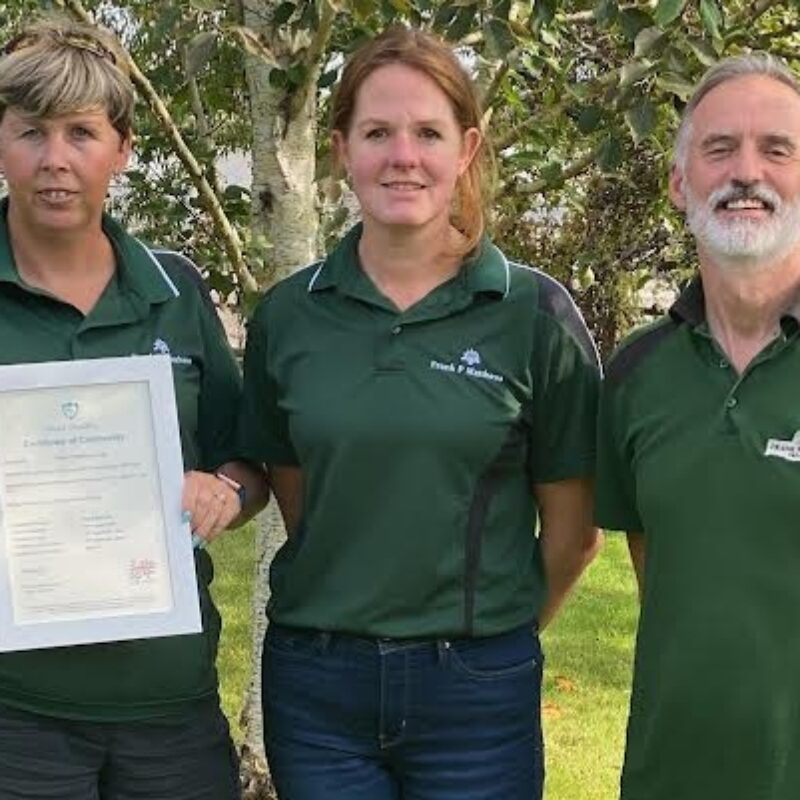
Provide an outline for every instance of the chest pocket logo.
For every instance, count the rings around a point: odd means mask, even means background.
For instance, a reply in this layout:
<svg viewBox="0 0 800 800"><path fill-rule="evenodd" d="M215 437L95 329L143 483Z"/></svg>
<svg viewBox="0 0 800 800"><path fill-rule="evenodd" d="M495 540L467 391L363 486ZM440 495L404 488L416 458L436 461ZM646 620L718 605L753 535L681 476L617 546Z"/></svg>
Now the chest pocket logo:
<svg viewBox="0 0 800 800"><path fill-rule="evenodd" d="M158 355L169 355L173 364L191 365L193 361L189 357L171 354L171 350L167 342L163 339L159 337L154 340L152 347L152 353Z"/></svg>
<svg viewBox="0 0 800 800"><path fill-rule="evenodd" d="M796 431L792 439L789 441L777 439L768 439L764 455L770 457L776 457L787 461L796 462L800 461L800 431Z"/></svg>
<svg viewBox="0 0 800 800"><path fill-rule="evenodd" d="M432 359L429 366L432 370L451 373L468 376L472 378L500 383L504 382L503 376L483 368L479 368L482 361L480 354L475 348L467 348L462 354L459 359L459 363L445 362Z"/></svg>

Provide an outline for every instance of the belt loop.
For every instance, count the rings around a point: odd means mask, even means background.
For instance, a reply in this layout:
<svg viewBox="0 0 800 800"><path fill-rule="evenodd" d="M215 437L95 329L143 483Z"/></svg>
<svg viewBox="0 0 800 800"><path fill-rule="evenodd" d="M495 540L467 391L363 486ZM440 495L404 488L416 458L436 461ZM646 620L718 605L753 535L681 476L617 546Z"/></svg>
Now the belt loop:
<svg viewBox="0 0 800 800"><path fill-rule="evenodd" d="M445 665L451 645L450 641L445 639L440 639L436 642L439 665Z"/></svg>
<svg viewBox="0 0 800 800"><path fill-rule="evenodd" d="M319 634L319 645L321 654L325 654L329 651L331 644L332 640L332 636L331 632L327 631L321 631Z"/></svg>

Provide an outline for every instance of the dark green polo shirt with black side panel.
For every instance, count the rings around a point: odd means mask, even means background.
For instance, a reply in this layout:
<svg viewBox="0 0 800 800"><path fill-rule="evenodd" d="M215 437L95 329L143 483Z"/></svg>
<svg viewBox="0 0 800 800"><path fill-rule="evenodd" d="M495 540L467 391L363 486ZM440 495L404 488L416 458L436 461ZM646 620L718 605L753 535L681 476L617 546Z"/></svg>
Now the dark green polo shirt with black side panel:
<svg viewBox="0 0 800 800"><path fill-rule="evenodd" d="M0 208L0 364L9 364L162 353L171 354L185 469L211 469L230 459L242 381L218 319L197 286L194 266L180 254L148 250L110 219L104 219L104 229L115 247L117 271L93 310L86 316L73 307L20 282L9 245L5 202ZM208 591L214 570L207 553L197 550L196 561L204 630L203 634L5 654L0 654L0 703L47 715L92 720L122 721L166 715L183 704L214 695L217 683L214 665L220 622Z"/></svg>
<svg viewBox="0 0 800 800"><path fill-rule="evenodd" d="M710 335L705 319L701 284L695 283L683 294L667 318L634 335L620 347L609 365L600 403L597 520L604 528L644 531L646 546L644 591L638 635L622 792L622 800L797 800L800 794L800 345L797 319L785 317L779 335L739 376Z"/></svg>
<svg viewBox="0 0 800 800"><path fill-rule="evenodd" d="M276 556L271 575L270 618L286 625L391 637L489 635L535 620L545 596L542 561L535 535L536 511L531 485L592 474L598 366L593 346L574 304L561 286L541 273L508 263L500 251L486 240L457 275L402 313L378 291L357 263L358 226L327 259L284 280L264 297L250 324L245 362L245 405L240 446L250 459L277 465L301 465L305 480L300 528Z"/></svg>

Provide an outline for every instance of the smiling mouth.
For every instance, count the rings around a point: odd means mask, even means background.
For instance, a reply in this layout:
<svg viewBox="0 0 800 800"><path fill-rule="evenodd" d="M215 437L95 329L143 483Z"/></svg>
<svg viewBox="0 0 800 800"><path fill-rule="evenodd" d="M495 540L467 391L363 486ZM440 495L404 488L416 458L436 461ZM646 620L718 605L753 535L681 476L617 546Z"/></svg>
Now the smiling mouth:
<svg viewBox="0 0 800 800"><path fill-rule="evenodd" d="M425 185L419 183L403 181L395 181L391 182L383 182L381 185L385 188L398 191L408 191L408 192L421 190L425 188Z"/></svg>
<svg viewBox="0 0 800 800"><path fill-rule="evenodd" d="M715 210L720 211L763 211L771 213L775 210L773 204L763 199L754 197L740 198L729 198L718 203Z"/></svg>
<svg viewBox="0 0 800 800"><path fill-rule="evenodd" d="M61 202L66 200L73 196L75 192L63 189L45 189L37 192L38 195L44 199L51 202Z"/></svg>

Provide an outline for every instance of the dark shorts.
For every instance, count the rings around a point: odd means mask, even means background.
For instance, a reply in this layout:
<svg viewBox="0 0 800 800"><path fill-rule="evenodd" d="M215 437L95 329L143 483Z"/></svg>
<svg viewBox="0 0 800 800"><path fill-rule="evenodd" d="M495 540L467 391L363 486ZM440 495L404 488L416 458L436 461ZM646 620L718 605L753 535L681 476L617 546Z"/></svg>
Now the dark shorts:
<svg viewBox="0 0 800 800"><path fill-rule="evenodd" d="M237 800L240 796L237 757L230 738L227 721L215 702L198 704L175 716L135 722L115 723L74 721L38 715L0 705L0 799L5 800Z"/></svg>

